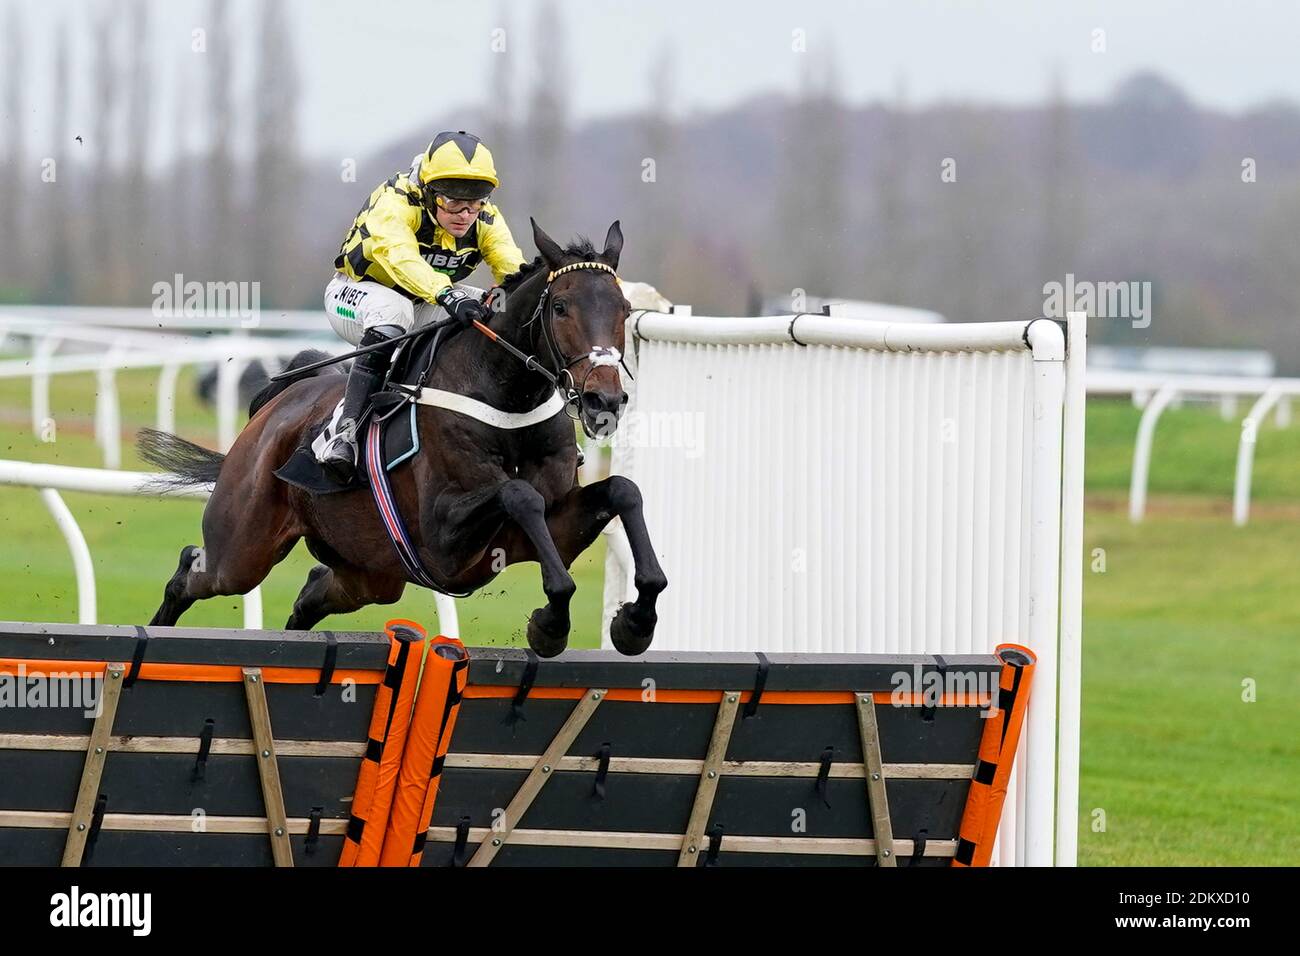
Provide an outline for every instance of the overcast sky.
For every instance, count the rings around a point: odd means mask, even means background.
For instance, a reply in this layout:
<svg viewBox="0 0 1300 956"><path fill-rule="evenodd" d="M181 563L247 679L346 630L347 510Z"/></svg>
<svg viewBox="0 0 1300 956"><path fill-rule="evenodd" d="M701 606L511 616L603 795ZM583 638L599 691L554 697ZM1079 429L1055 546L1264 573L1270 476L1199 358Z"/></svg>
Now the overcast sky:
<svg viewBox="0 0 1300 956"><path fill-rule="evenodd" d="M650 67L669 49L675 64L675 111L684 114L721 107L758 93L795 90L808 61L835 57L845 99L855 104L891 97L901 80L914 106L945 100L1016 104L1040 101L1055 70L1071 99L1097 100L1138 69L1153 69L1182 86L1198 103L1233 111L1278 98L1300 101L1300 4L1278 0L986 0L899 0L890 2L741 0L560 0L571 106L576 120L640 110L650 99ZM523 91L537 76L533 29L542 0L276 0L291 6L300 94L300 141L305 152L323 157L363 155L437 116L441 103L453 108L487 103L489 69L498 55L511 57L515 82ZM207 22L208 0L149 0L151 21L147 38L120 37L122 56L146 56L156 81L154 156L165 160L178 146L171 132L180 101L200 94L206 58L190 51L191 31ZM57 31L70 31L75 61L87 65L103 35L92 27L102 0L0 0L0 9L17 8L23 21L27 102L23 127L29 153L50 149L51 55ZM252 0L227 0L238 31L236 97L251 98L257 3ZM102 105L83 73L72 116L73 126L89 129ZM189 149L200 147L207 133L198 100L190 111ZM506 54L492 53L493 29L506 26ZM793 52L795 30L804 30L806 53ZM1 134L12 135L14 119L6 111ZM110 9L124 11L128 3L115 0Z"/></svg>

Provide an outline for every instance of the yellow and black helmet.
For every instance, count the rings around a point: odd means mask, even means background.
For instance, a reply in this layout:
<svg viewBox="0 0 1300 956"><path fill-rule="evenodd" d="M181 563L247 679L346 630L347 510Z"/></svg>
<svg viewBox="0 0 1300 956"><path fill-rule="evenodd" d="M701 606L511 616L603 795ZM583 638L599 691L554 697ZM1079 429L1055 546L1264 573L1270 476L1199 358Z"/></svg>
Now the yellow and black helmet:
<svg viewBox="0 0 1300 956"><path fill-rule="evenodd" d="M427 194L440 194L454 199L475 200L486 199L499 182L491 152L478 137L462 130L439 132L422 156L419 166L419 184Z"/></svg>

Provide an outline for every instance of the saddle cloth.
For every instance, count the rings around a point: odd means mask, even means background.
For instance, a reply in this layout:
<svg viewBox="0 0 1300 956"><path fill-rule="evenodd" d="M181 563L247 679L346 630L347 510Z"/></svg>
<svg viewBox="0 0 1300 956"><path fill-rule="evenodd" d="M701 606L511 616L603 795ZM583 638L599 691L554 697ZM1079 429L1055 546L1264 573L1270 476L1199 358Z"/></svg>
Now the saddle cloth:
<svg viewBox="0 0 1300 956"><path fill-rule="evenodd" d="M367 471L358 462L358 484L341 486L330 480L321 469L316 456L337 431L342 409L341 398L329 418L324 420L308 432L308 439L297 448L288 461L273 473L281 480L314 493L325 494L348 490L367 484ZM416 405L409 404L396 411L381 423L384 469L390 472L419 452L419 440L415 417ZM371 417L367 415L357 433L358 444L364 436Z"/></svg>

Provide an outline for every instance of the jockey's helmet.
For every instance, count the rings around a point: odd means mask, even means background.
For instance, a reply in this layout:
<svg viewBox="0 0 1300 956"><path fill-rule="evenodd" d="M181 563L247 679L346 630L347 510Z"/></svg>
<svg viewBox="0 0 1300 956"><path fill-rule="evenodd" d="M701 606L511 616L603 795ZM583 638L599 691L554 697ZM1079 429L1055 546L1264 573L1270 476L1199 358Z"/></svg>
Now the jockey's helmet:
<svg viewBox="0 0 1300 956"><path fill-rule="evenodd" d="M432 207L434 194L462 200L484 200L499 183L491 152L477 136L463 131L440 131L421 158L419 169L419 183L426 197L426 205Z"/></svg>

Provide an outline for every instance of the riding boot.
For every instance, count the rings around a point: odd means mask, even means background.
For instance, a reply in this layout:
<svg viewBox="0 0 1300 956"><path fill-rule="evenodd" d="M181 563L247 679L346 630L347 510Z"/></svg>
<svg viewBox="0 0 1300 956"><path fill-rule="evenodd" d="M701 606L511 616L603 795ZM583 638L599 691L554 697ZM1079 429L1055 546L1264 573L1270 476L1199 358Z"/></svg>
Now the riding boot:
<svg viewBox="0 0 1300 956"><path fill-rule="evenodd" d="M323 471L335 482L342 485L351 484L355 477L359 455L359 439L356 426L371 396L383 380L393 351L391 347L376 349L358 356L353 362L347 383L337 430L331 442L323 452L320 463ZM402 333L401 327L389 325L366 330L360 342L361 347L377 344Z"/></svg>

